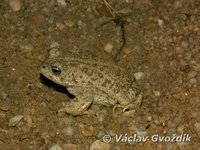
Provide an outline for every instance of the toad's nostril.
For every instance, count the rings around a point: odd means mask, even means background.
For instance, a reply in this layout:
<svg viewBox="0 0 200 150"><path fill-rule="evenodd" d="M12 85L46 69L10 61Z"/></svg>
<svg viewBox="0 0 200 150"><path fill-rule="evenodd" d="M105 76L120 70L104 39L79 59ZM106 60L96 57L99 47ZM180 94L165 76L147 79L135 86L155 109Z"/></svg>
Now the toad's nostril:
<svg viewBox="0 0 200 150"><path fill-rule="evenodd" d="M46 67L46 65L43 65L42 68L45 69Z"/></svg>

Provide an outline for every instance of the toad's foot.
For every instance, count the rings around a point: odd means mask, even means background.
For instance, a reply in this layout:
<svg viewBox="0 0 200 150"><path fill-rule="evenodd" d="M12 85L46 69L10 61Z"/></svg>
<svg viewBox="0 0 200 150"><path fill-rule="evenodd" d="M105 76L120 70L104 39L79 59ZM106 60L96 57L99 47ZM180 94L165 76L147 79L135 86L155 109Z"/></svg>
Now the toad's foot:
<svg viewBox="0 0 200 150"><path fill-rule="evenodd" d="M137 107L134 105L127 105L125 106L118 104L113 107L113 112L117 111L115 110L119 108L122 109L123 112L131 110L135 110Z"/></svg>
<svg viewBox="0 0 200 150"><path fill-rule="evenodd" d="M85 102L83 101L84 102L78 101L74 101L72 102L71 102L65 107L59 110L58 113L61 112L62 112L75 116L80 115L85 113L88 108L92 103L92 101Z"/></svg>
<svg viewBox="0 0 200 150"><path fill-rule="evenodd" d="M121 108L123 111L124 112L130 110L134 110L138 108L141 104L142 98L142 94L140 94L140 96L139 94L136 100L137 101L131 102L133 103L123 104L118 104L114 105L113 110L114 113L117 108Z"/></svg>

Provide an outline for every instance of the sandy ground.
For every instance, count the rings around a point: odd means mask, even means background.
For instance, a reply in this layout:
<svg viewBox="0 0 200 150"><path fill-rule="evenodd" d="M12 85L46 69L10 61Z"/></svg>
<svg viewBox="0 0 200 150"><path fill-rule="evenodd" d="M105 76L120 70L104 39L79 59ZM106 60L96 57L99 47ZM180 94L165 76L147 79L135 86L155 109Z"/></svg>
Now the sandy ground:
<svg viewBox="0 0 200 150"><path fill-rule="evenodd" d="M140 108L135 112L122 112L118 110L114 113L111 108L95 105L90 108L87 115L73 117L66 114L58 114L57 112L69 98L58 86L40 76L40 65L48 56L49 50L54 47L66 51L88 51L94 55L102 57L109 56L108 59L113 59L113 52L120 46L121 36L120 28L112 21L102 26L105 21L113 17L107 6L100 0L90 0L86 1L76 0L43 0L39 1L29 0L9 0L0 2L0 142L1 148L8 150L39 150L69 150L89 150L124 150L141 149L174 150L199 149L200 145L200 51L200 0L192 0L157 1L149 0L110 0L109 4L127 20L125 26L126 44L120 54L120 60L116 63L134 73L139 73L140 77L137 82L144 94L144 99ZM146 141L142 141L140 137L148 137Z"/></svg>

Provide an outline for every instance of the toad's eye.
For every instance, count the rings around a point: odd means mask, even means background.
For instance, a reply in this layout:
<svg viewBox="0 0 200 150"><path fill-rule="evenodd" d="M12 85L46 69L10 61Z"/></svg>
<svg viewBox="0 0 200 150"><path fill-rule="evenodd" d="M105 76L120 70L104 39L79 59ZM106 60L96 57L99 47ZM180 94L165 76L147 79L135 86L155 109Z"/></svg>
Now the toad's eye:
<svg viewBox="0 0 200 150"><path fill-rule="evenodd" d="M52 72L56 75L60 75L61 73L61 69L60 68L56 66L52 66L51 71L52 69Z"/></svg>

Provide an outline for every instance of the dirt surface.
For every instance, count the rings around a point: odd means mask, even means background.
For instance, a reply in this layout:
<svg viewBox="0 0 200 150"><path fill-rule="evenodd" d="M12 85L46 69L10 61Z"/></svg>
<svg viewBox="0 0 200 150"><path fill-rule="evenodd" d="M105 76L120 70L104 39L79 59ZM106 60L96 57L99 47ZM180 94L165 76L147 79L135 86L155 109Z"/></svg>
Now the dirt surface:
<svg viewBox="0 0 200 150"><path fill-rule="evenodd" d="M36 150L40 149L61 150L75 149L86 150L102 149L119 150L146 149L168 150L183 149L199 149L200 145L200 34L200 0L192 0L157 1L149 0L110 0L109 4L127 21L125 27L126 45L119 55L120 59L117 64L129 70L139 77L138 84L144 94L144 99L140 108L135 112L123 112L119 110L113 112L111 108L95 105L88 110L88 115L73 117L66 114L58 114L57 112L69 98L58 86L40 76L40 65L48 55L50 49L55 48L66 51L82 52L86 51L95 56L113 58L115 51L120 47L121 41L120 27L112 21L102 26L103 23L114 17L102 0L90 0L86 1L76 0L43 0L39 1L27 0L8 0L0 2L0 145L2 149L28 150ZM142 141L140 137L148 137L148 141ZM177 141L170 141L174 136ZM161 141L156 140L158 134ZM109 136L113 139L109 142ZM106 139L105 135L109 135Z"/></svg>

